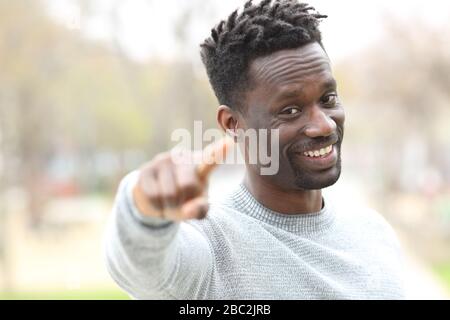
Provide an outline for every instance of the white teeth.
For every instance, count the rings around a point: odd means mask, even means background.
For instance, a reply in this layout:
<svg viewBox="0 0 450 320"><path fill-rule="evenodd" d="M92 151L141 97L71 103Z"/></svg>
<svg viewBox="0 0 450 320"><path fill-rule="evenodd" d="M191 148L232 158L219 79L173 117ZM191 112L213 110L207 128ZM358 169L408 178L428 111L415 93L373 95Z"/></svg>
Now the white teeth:
<svg viewBox="0 0 450 320"><path fill-rule="evenodd" d="M333 146L328 146L328 147L313 151L304 152L304 155L310 157L321 157L328 154L332 152L333 148Z"/></svg>

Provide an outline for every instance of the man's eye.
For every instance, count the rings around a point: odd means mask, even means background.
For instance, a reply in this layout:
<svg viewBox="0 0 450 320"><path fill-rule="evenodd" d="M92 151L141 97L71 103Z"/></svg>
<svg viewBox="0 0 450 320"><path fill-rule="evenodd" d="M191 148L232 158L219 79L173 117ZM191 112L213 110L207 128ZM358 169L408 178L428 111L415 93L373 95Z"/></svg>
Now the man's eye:
<svg viewBox="0 0 450 320"><path fill-rule="evenodd" d="M327 105L335 105L337 102L337 95L335 94L331 94L326 96L322 99L322 102Z"/></svg>
<svg viewBox="0 0 450 320"><path fill-rule="evenodd" d="M285 108L281 113L283 115L295 115L300 113L301 112L300 108L296 107L287 107L289 108Z"/></svg>

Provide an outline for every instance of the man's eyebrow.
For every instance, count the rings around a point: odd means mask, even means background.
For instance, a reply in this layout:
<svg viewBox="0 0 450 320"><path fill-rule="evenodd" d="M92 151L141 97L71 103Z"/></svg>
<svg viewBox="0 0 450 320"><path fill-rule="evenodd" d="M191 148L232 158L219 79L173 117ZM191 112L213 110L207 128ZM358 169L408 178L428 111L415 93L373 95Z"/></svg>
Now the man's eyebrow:
<svg viewBox="0 0 450 320"><path fill-rule="evenodd" d="M335 79L333 78L330 79L323 83L322 88L322 90L333 89L335 89L337 87L337 83Z"/></svg>
<svg viewBox="0 0 450 320"><path fill-rule="evenodd" d="M276 100L283 100L293 98L295 98L302 94L302 88L298 88L291 90L287 90L282 92L276 96ZM330 78L321 85L321 90L324 91L329 89L333 89L337 87L337 83L335 79L334 78Z"/></svg>
<svg viewBox="0 0 450 320"><path fill-rule="evenodd" d="M297 89L284 91L276 96L276 100L283 100L297 97L302 93L302 89L300 88Z"/></svg>

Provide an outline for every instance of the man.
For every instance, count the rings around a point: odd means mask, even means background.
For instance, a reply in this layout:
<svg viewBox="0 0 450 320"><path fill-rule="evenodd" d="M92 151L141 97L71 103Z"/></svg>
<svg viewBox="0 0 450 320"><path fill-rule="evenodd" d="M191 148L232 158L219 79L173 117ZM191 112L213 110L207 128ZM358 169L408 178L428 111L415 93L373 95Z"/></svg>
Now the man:
<svg viewBox="0 0 450 320"><path fill-rule="evenodd" d="M307 5L292 0L266 1L256 4L247 1L241 13L235 12L213 29L211 37L204 42L201 53L212 86L220 103L217 115L219 126L232 134L239 130L258 129L279 130L279 171L274 175L261 175L259 163L246 163L246 177L236 190L210 206L202 194L207 185L204 170L188 163L175 162L170 153L162 154L125 178L120 185L106 242L107 267L114 280L134 298L143 299L400 299L404 297L401 275L400 249L393 231L381 216L370 210L343 211L323 198L321 190L336 183L341 173L340 153L343 136L345 115L338 96L328 57L323 47L318 24L323 17ZM240 144L247 160L249 149Z"/></svg>

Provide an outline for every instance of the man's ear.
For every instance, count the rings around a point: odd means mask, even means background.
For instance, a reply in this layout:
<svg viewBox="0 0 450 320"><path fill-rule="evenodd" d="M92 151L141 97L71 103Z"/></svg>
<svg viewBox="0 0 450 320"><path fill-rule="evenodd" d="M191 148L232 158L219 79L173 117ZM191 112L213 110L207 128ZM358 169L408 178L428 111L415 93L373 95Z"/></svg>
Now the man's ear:
<svg viewBox="0 0 450 320"><path fill-rule="evenodd" d="M233 110L230 107L223 105L218 108L217 115L217 121L219 125L222 129L225 132L233 135L233 138L235 138L237 134L237 130L239 126L239 124L238 113Z"/></svg>

